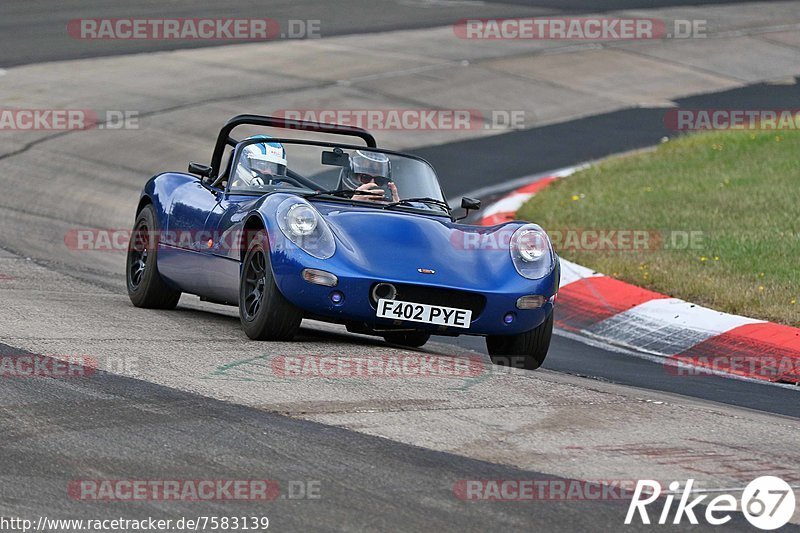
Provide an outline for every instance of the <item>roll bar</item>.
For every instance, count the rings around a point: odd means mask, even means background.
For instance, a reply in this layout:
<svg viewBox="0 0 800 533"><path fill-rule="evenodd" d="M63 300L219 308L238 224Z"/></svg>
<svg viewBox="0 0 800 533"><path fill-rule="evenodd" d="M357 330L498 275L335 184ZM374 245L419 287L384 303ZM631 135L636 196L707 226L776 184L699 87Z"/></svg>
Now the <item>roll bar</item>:
<svg viewBox="0 0 800 533"><path fill-rule="evenodd" d="M369 148L377 148L376 139L367 131L361 128L345 125L331 124L258 115L242 114L232 118L222 127L217 138L211 161L211 171L208 179L213 182L219 175L223 156L226 145L233 146L240 142L230 136L232 131L237 127L245 125L303 130L321 133L356 137L362 139Z"/></svg>

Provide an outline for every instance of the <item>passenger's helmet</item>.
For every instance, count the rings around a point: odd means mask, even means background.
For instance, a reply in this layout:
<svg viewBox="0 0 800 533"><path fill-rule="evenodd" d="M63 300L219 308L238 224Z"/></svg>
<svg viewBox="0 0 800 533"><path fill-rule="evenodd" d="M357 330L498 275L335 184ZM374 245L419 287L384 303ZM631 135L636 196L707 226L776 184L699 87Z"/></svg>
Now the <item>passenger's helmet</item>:
<svg viewBox="0 0 800 533"><path fill-rule="evenodd" d="M250 144L245 147L239 160L240 165L246 170L250 172L253 178L260 178L264 180L268 179L272 176L285 176L287 165L286 151L282 144L275 142L269 142L270 137L265 135L260 135L247 138L247 140L257 139L267 141L265 142Z"/></svg>
<svg viewBox="0 0 800 533"><path fill-rule="evenodd" d="M350 164L349 168L345 168L342 174L342 185L347 188L354 190L360 186L374 181L380 187L385 189L386 184L391 180L391 166L389 158L383 153L360 150L356 150L350 157Z"/></svg>

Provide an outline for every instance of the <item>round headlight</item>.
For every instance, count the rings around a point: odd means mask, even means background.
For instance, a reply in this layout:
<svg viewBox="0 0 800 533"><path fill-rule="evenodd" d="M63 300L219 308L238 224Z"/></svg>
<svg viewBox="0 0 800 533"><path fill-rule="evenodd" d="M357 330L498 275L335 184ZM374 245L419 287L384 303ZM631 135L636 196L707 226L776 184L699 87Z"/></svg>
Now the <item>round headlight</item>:
<svg viewBox="0 0 800 533"><path fill-rule="evenodd" d="M522 260L526 262L532 262L540 260L548 251L548 245L542 232L535 230L523 230L520 234L516 243L518 248L519 255Z"/></svg>
<svg viewBox="0 0 800 533"><path fill-rule="evenodd" d="M297 236L307 236L314 232L317 226L317 217L312 207L298 203L291 207L287 214L287 226L290 231Z"/></svg>
<svg viewBox="0 0 800 533"><path fill-rule="evenodd" d="M541 279L553 270L555 266L555 256L549 239L544 231L538 226L534 224L526 224L515 231L510 240L510 253L514 266L519 274L528 279Z"/></svg>
<svg viewBox="0 0 800 533"><path fill-rule="evenodd" d="M336 247L333 233L317 210L310 204L302 198L291 196L282 201L276 210L275 217L281 232L291 242L308 254L319 259L329 259L335 252Z"/></svg>

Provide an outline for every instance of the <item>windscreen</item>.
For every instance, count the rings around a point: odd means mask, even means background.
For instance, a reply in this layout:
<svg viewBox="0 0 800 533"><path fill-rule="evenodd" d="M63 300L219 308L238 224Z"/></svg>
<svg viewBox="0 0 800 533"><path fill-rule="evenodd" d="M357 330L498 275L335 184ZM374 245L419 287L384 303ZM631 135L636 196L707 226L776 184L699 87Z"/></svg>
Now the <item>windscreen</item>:
<svg viewBox="0 0 800 533"><path fill-rule="evenodd" d="M413 157L366 148L361 149L294 143L289 141L263 137L244 141L236 147L236 159L232 164L229 180L229 189L232 194L261 194L278 189L313 191L353 191L352 200L381 204L409 200L405 205L440 211L444 209L432 202L417 202L412 199L424 198L445 202L434 170L428 163Z"/></svg>

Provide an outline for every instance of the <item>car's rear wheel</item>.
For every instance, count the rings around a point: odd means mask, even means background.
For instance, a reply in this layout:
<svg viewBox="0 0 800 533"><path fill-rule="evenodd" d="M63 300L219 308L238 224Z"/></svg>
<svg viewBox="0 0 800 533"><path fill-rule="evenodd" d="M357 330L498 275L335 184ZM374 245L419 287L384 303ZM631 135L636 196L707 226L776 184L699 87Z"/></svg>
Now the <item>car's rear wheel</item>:
<svg viewBox="0 0 800 533"><path fill-rule="evenodd" d="M420 347L427 343L430 337L430 334L425 332L394 332L385 334L384 338L386 342L407 347L416 348Z"/></svg>
<svg viewBox="0 0 800 533"><path fill-rule="evenodd" d="M493 363L497 365L519 367L531 370L539 368L543 363L547 355L551 340L553 328L553 313L551 312L545 321L535 329L517 335L505 336L486 336L487 349Z"/></svg>
<svg viewBox="0 0 800 533"><path fill-rule="evenodd" d="M240 282L239 310L242 327L248 337L254 340L281 341L291 340L298 331L302 318L302 311L289 302L280 292L276 286L266 246L266 235L260 231L250 242L247 253L244 260Z"/></svg>
<svg viewBox="0 0 800 533"><path fill-rule="evenodd" d="M142 209L137 217L128 247L126 266L127 289L131 301L136 307L160 309L175 309L182 292L173 289L166 284L159 274L157 264L158 241L155 211L151 205L147 205Z"/></svg>

